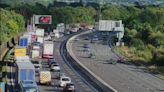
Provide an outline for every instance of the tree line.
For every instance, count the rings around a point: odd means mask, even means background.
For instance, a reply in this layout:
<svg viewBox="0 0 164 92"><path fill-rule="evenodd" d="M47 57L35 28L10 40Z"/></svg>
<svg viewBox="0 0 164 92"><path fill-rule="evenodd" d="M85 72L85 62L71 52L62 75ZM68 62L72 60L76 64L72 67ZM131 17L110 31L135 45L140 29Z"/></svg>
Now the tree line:
<svg viewBox="0 0 164 92"><path fill-rule="evenodd" d="M164 61L164 12L164 8L160 7L155 7L151 6L143 7L128 6L108 5L104 5L101 9L101 11L102 19L111 20L123 20L123 21L125 28L125 35L123 39L122 39L125 43L126 47L127 45L130 50L128 51L133 54L137 55L137 57L141 58L146 61L158 61L157 65L158 64L164 64L163 59ZM3 17L5 17L0 20L5 23L3 24L5 28L3 28L5 36L6 35L11 33L9 33L12 29L16 30L16 29L20 30L24 25L24 21L28 22L33 14L46 14L52 15L53 20L52 21L52 26L56 26L57 23L61 23L62 22L67 24L76 23L85 23L90 25L94 25L98 18L100 9L96 7L81 7L83 6L75 7L68 6L64 7L58 7L54 6L48 7L41 5L43 4L36 3L35 5L31 5L26 3L27 4L23 4L13 7L7 7L6 9L10 11L2 10L5 14L2 13ZM6 19L5 12L6 12L10 13L6 16L10 17ZM19 16L18 20L17 17L12 17L14 16ZM13 32L17 33L17 30ZM9 37L5 38L5 37L2 39L6 39ZM24 17L25 20L23 20L23 18ZM12 12L15 11L16 13ZM21 15L23 16L22 18Z"/></svg>

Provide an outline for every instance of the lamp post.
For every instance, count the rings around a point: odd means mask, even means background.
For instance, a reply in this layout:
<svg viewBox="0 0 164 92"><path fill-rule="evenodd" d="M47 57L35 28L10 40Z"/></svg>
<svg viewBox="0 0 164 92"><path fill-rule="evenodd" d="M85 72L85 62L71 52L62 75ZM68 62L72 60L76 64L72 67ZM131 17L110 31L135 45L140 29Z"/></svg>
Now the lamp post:
<svg viewBox="0 0 164 92"><path fill-rule="evenodd" d="M101 11L102 13L101 8L102 8L104 4L104 0L99 0L99 20L103 19L102 18L102 16Z"/></svg>

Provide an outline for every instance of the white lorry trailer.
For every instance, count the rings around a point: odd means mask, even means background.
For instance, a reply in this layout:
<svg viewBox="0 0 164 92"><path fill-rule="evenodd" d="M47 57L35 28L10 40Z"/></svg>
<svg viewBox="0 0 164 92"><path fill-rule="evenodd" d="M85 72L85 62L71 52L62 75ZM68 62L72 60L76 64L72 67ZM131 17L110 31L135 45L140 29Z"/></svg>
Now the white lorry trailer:
<svg viewBox="0 0 164 92"><path fill-rule="evenodd" d="M53 59L54 57L54 45L53 41L44 41L43 46L43 58L49 59Z"/></svg>

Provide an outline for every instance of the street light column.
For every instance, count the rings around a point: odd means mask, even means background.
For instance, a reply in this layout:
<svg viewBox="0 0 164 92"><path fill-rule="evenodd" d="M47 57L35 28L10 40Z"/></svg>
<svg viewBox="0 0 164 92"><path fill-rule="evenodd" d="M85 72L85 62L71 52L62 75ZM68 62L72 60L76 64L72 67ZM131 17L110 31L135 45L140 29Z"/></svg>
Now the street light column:
<svg viewBox="0 0 164 92"><path fill-rule="evenodd" d="M101 13L102 11L101 10L104 4L104 0L99 0L99 20L103 19L102 18L102 14Z"/></svg>

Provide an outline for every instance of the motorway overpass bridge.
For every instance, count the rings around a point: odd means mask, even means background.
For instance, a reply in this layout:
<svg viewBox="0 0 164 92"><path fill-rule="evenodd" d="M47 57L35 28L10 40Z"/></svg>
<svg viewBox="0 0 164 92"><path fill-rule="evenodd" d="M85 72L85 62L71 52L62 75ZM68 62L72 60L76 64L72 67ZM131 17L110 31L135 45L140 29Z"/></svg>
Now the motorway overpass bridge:
<svg viewBox="0 0 164 92"><path fill-rule="evenodd" d="M95 29L93 29L94 35L98 35L97 36L102 38L106 38L107 42L108 42L114 37L118 39L116 43L117 46L122 45L123 41L122 43L122 39L124 35L124 26L122 22L122 20L117 21L113 20L98 20L100 21L95 24Z"/></svg>

